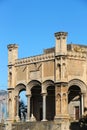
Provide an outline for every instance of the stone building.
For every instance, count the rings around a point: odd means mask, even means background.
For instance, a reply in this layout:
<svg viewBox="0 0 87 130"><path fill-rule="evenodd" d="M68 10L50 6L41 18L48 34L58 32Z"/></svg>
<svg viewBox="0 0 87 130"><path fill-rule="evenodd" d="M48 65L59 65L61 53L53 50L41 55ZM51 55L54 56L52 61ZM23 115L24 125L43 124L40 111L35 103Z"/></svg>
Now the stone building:
<svg viewBox="0 0 87 130"><path fill-rule="evenodd" d="M19 95L22 90L26 90L27 102L27 121L29 121L33 118L37 121L46 121L46 120L50 121L54 120L56 121L62 119L68 120L70 119L74 120L78 120L80 116L84 114L84 108L87 108L87 46L72 44L67 44L67 33L65 32L58 32L56 33L55 34L55 47L46 49L44 50L43 54L35 56L19 59L18 58L18 45L16 44L10 44L6 47L8 47L8 106L9 120L12 121L16 120L17 122L19 119Z"/></svg>

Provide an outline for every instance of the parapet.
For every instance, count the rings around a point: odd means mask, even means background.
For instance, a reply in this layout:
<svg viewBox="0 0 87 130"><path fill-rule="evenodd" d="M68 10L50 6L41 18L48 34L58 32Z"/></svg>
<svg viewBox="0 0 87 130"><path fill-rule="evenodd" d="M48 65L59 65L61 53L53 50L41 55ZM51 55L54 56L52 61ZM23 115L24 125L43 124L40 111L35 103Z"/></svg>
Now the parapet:
<svg viewBox="0 0 87 130"><path fill-rule="evenodd" d="M78 52L87 53L87 46L83 45L73 44L68 44L67 46L67 50L70 51Z"/></svg>
<svg viewBox="0 0 87 130"><path fill-rule="evenodd" d="M69 34L66 32L56 32L55 35L56 38L62 36L67 36Z"/></svg>
<svg viewBox="0 0 87 130"><path fill-rule="evenodd" d="M14 48L18 48L18 45L16 44L10 44L6 47L9 49Z"/></svg>

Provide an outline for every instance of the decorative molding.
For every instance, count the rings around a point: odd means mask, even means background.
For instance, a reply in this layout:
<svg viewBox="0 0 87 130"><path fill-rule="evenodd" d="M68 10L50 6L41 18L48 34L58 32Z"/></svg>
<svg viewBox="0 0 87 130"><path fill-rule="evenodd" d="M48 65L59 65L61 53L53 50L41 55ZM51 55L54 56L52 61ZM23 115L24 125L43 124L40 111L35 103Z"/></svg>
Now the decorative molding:
<svg viewBox="0 0 87 130"><path fill-rule="evenodd" d="M40 62L48 60L50 60L54 59L54 53L49 53L51 54L45 54L31 57L21 59L17 59L15 63L15 67L16 66L27 64Z"/></svg>
<svg viewBox="0 0 87 130"><path fill-rule="evenodd" d="M82 93L85 93L87 90L87 85L86 87L85 83L78 79L74 79L70 81L69 80L68 87L68 88L75 85L76 86L80 87Z"/></svg>
<svg viewBox="0 0 87 130"><path fill-rule="evenodd" d="M68 51L67 54L68 58L80 59L85 60L86 60L86 56L87 58L86 53L78 52L76 52Z"/></svg>
<svg viewBox="0 0 87 130"><path fill-rule="evenodd" d="M41 86L41 83L37 80L31 80L27 85L27 87L31 89L33 86Z"/></svg>
<svg viewBox="0 0 87 130"><path fill-rule="evenodd" d="M47 87L51 86L55 86L54 81L50 80L47 80L43 82L43 86L47 88Z"/></svg>
<svg viewBox="0 0 87 130"><path fill-rule="evenodd" d="M51 53L47 54L44 54L36 56L25 58L21 59L17 59L15 62L15 66L25 65L28 64L32 63L43 62L48 60L52 60L55 59L55 53ZM77 52L69 51L67 53L67 58L69 58L80 59L85 60L87 56L86 57L86 53L81 52ZM59 60L60 56L59 55L57 59ZM64 56L64 58L65 58L65 57Z"/></svg>

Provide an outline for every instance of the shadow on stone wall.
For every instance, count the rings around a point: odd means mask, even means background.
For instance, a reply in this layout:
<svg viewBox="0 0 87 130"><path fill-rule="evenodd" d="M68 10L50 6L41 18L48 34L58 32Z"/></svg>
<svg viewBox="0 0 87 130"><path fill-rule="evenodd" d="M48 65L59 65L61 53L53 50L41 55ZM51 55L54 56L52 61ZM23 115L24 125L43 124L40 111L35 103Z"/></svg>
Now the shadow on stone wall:
<svg viewBox="0 0 87 130"><path fill-rule="evenodd" d="M12 126L12 130L61 130L61 128L60 124L55 124L54 122L50 122L46 121L47 122L30 122L20 123L22 122L18 123L14 123Z"/></svg>
<svg viewBox="0 0 87 130"><path fill-rule="evenodd" d="M87 125L83 124L85 125L80 125L79 122L72 122L70 126L70 130L87 130Z"/></svg>
<svg viewBox="0 0 87 130"><path fill-rule="evenodd" d="M23 122L18 123L14 123L12 126L12 130L62 130L61 126L62 125L54 122L45 121L47 122L25 122L21 123ZM82 126L79 122L73 122L70 124L70 128L68 129L73 130L87 130L87 125L83 124ZM68 130L64 128L63 130Z"/></svg>

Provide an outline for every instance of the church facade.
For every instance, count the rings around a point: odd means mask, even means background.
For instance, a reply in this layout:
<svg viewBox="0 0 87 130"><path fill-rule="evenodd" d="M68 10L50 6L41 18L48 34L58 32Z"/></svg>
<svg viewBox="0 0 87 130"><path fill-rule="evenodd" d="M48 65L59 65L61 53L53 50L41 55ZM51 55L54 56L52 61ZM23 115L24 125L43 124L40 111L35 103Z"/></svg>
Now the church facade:
<svg viewBox="0 0 87 130"><path fill-rule="evenodd" d="M37 121L44 121L48 120L49 121L63 119L67 119L78 120L80 116L84 114L84 109L86 109L87 107L87 46L72 44L67 44L67 37L68 33L66 32L58 32L56 33L55 34L55 47L46 49L44 50L43 54L35 56L19 59L18 58L18 45L16 44L10 44L6 47L8 47L8 108L9 120L14 121L14 120L18 121L19 119L19 95L22 90L26 90L27 104L27 121L30 121L32 117Z"/></svg>

